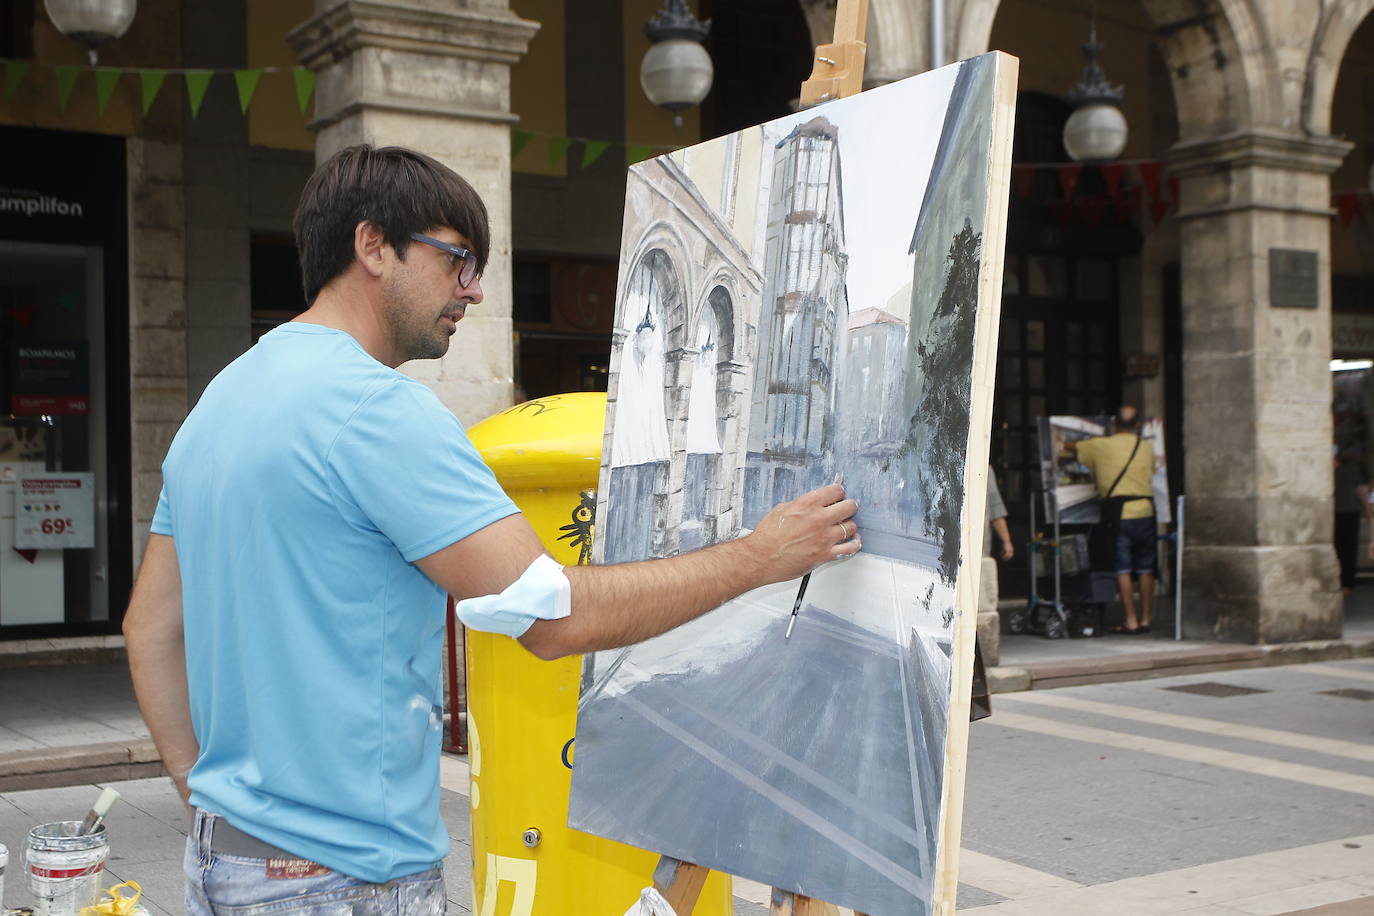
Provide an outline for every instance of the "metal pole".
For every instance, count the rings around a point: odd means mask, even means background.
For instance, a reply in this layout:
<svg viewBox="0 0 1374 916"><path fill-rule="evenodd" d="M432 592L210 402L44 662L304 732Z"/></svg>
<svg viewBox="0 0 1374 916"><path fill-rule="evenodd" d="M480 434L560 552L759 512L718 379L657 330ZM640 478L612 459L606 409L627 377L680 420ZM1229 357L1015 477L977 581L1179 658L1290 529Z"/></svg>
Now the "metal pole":
<svg viewBox="0 0 1374 916"><path fill-rule="evenodd" d="M1063 618L1061 599L1061 548L1060 525L1060 511L1057 501L1057 494L1051 489L1050 494L1050 508L1053 513L1053 527L1054 545L1053 549L1054 561L1054 612Z"/></svg>
<svg viewBox="0 0 1374 916"><path fill-rule="evenodd" d="M932 0L930 46L931 60L930 69L937 69L946 63L944 46L945 16L944 0Z"/></svg>
<svg viewBox="0 0 1374 916"><path fill-rule="evenodd" d="M1029 536L1027 555L1029 575L1028 606L1033 609L1037 599L1036 562L1038 551L1036 521L1036 503L1039 497L1033 490L1030 499Z"/></svg>
<svg viewBox="0 0 1374 916"><path fill-rule="evenodd" d="M1175 611L1175 641L1182 640L1182 559L1185 539L1184 510L1185 495L1178 495L1176 502L1176 526L1174 595Z"/></svg>

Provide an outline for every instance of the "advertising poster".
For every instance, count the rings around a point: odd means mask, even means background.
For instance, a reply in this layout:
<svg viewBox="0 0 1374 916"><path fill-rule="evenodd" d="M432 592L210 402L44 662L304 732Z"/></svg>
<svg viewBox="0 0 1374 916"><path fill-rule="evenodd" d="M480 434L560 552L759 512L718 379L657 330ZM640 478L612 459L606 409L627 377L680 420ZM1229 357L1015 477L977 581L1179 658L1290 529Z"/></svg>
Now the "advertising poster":
<svg viewBox="0 0 1374 916"><path fill-rule="evenodd" d="M15 495L15 546L21 549L94 548L94 475L90 473L64 472L30 473L19 477Z"/></svg>

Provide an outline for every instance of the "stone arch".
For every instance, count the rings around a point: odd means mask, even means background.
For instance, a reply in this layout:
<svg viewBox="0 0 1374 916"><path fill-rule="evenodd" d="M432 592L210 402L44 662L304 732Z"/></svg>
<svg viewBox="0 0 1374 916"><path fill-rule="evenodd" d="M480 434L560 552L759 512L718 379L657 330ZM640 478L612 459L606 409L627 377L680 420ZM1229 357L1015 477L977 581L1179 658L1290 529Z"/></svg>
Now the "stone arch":
<svg viewBox="0 0 1374 916"><path fill-rule="evenodd" d="M1171 0L1138 0L1155 25L1174 91L1181 141L1222 135L1279 120L1281 74L1267 46L1262 23L1248 0L1200 0L1184 8Z"/></svg>
<svg viewBox="0 0 1374 916"><path fill-rule="evenodd" d="M953 24L952 34L948 36L947 45L953 60L960 60L983 53L989 49L993 26L1001 0L966 0L958 9L957 15L949 17Z"/></svg>
<svg viewBox="0 0 1374 916"><path fill-rule="evenodd" d="M1325 135L1330 133L1332 110L1337 82L1346 51L1355 32L1374 9L1374 0L1346 0L1331 5L1317 28L1309 60L1309 72L1302 101L1303 121L1301 126L1307 134Z"/></svg>

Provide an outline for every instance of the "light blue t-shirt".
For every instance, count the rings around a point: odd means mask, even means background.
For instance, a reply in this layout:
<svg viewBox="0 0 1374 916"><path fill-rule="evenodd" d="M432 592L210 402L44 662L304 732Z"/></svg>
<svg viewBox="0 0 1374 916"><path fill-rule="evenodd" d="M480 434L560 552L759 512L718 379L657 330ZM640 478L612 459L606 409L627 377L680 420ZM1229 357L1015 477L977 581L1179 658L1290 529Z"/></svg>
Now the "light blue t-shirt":
<svg viewBox="0 0 1374 916"><path fill-rule="evenodd" d="M439 812L438 763L441 733L440 660L446 595L412 563L516 511L454 417L424 385L374 360L349 334L317 325L290 322L270 332L214 379L180 429L163 464L164 485L151 531L173 537L182 581L191 712L201 754L189 777L193 802L265 842L369 882L384 882L431 867L443 859L450 845Z"/></svg>

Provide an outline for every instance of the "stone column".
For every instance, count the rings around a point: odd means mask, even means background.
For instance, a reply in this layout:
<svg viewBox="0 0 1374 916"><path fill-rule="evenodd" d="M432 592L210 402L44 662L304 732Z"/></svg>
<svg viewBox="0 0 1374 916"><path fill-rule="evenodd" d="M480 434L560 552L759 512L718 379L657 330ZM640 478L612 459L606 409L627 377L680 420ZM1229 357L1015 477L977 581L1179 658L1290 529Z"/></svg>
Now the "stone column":
<svg viewBox="0 0 1374 916"><path fill-rule="evenodd" d="M161 465L172 439L188 411L187 291L182 144L138 137L128 140L130 283L129 318L132 493L132 543L135 568L140 564L162 484Z"/></svg>
<svg viewBox="0 0 1374 916"><path fill-rule="evenodd" d="M1329 177L1351 145L1328 137L1256 131L1178 144L1170 166L1182 184L1181 231L1187 503L1187 543L1184 555L1185 630L1189 636L1261 643L1339 637L1343 615L1332 543L1332 511L1330 350Z"/></svg>
<svg viewBox="0 0 1374 916"><path fill-rule="evenodd" d="M509 76L539 25L515 17L504 0L317 0L317 14L287 36L303 63L316 73L316 118L310 125L316 132L318 161L351 144L402 145L427 153L462 174L485 199L491 218L492 252L483 280L485 301L467 313L444 359L407 363L404 370L428 384L465 424L475 422L509 405L512 397L511 249L509 128L517 119L510 111Z"/></svg>

